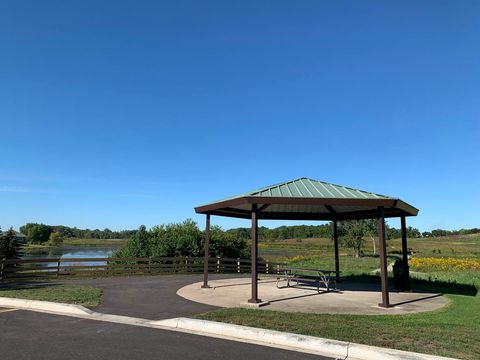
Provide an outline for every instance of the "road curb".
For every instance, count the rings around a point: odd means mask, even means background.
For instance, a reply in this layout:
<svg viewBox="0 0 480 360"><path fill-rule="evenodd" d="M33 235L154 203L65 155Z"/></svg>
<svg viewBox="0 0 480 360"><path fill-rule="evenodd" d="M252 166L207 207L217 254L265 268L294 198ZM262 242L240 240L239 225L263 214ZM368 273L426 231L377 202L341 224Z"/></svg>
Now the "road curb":
<svg viewBox="0 0 480 360"><path fill-rule="evenodd" d="M346 359L348 352L348 343L339 341L319 338L283 332L212 321L186 318L175 318L150 322L154 325L169 327L195 334L217 337L233 340L244 341L261 345L273 346L279 348L310 353L331 357Z"/></svg>
<svg viewBox="0 0 480 360"><path fill-rule="evenodd" d="M316 337L245 326L205 320L186 318L181 317L155 321L144 319L118 315L105 314L96 312L79 305L66 304L43 301L0 297L0 307L15 308L95 320L174 331L180 331L198 335L214 337L236 341L246 342L261 345L337 358L355 360L452 360L452 358L443 357L365 345Z"/></svg>
<svg viewBox="0 0 480 360"><path fill-rule="evenodd" d="M439 360L452 360L452 358L441 357L437 356L365 345L348 342L310 336L276 331L218 322L204 320L185 318L174 318L170 319L150 322L155 325L161 325L165 327L172 327L190 332L225 338L243 340L259 344L272 345L276 347L328 356L338 358L356 360Z"/></svg>
<svg viewBox="0 0 480 360"><path fill-rule="evenodd" d="M0 297L0 306L3 307L15 308L27 310L46 312L59 313L67 315L84 315L88 316L93 314L93 311L84 307L80 305L58 303L54 302L34 300L4 297Z"/></svg>

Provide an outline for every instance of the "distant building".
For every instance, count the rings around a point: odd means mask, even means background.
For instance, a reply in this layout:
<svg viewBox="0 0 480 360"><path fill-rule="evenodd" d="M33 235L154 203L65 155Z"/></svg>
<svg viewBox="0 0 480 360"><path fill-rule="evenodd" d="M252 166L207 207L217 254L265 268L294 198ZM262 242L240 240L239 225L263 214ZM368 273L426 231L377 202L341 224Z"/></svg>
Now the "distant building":
<svg viewBox="0 0 480 360"><path fill-rule="evenodd" d="M27 236L22 233L18 231L14 230L15 234L15 241L16 239L19 243L26 244L27 242ZM1 235L3 236L7 234L8 230L6 231L0 231Z"/></svg>

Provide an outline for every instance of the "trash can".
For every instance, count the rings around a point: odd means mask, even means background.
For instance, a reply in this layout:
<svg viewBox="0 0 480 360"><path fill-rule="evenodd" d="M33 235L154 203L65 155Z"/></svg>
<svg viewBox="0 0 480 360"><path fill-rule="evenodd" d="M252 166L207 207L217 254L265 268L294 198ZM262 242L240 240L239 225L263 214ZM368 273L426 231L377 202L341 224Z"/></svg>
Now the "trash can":
<svg viewBox="0 0 480 360"><path fill-rule="evenodd" d="M394 286L396 289L400 289L404 290L406 286L405 281L405 268L403 260L397 259L399 260L396 260L393 266Z"/></svg>

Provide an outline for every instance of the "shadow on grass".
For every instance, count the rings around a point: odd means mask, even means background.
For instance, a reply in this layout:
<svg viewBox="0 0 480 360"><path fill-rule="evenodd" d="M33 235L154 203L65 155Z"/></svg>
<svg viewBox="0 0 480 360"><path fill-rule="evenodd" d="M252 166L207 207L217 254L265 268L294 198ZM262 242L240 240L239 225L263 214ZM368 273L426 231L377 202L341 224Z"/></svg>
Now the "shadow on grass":
<svg viewBox="0 0 480 360"><path fill-rule="evenodd" d="M410 282L412 290L413 289L431 293L476 296L478 291L476 287L473 285L437 280L427 280L411 278ZM366 285L380 287L380 277L376 275L369 275L365 274L363 275L352 275L344 277L345 285L340 288L347 290L360 290L365 289ZM392 292L398 292L402 290L393 289L393 278L389 278L389 290Z"/></svg>

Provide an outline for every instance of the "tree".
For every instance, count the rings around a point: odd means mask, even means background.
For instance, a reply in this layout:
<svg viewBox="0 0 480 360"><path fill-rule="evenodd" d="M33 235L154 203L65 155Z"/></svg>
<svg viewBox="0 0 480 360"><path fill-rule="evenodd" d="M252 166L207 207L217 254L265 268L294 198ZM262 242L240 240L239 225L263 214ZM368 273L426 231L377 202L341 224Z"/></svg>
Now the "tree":
<svg viewBox="0 0 480 360"><path fill-rule="evenodd" d="M52 233L52 229L50 226L42 224L33 224L32 226L28 227L27 234L26 233L28 242L35 244L40 244L48 241L51 233Z"/></svg>
<svg viewBox="0 0 480 360"><path fill-rule="evenodd" d="M15 232L11 227L6 233L2 233L0 228L0 260L6 259L9 260L16 260L21 258L23 254L21 251L22 245L17 241ZM19 265L13 264L5 264L4 268L15 267Z"/></svg>
<svg viewBox="0 0 480 360"><path fill-rule="evenodd" d="M408 238L420 238L421 236L421 234L419 230L410 226L408 227L407 228L407 234Z"/></svg>
<svg viewBox="0 0 480 360"><path fill-rule="evenodd" d="M151 236L150 232L146 229L145 225L141 225L138 230L132 238L128 240L126 244L113 255L119 257L145 257L152 256L151 249L151 243L150 245Z"/></svg>
<svg viewBox="0 0 480 360"><path fill-rule="evenodd" d="M205 236L196 223L189 218L183 222L156 226L149 230L142 225L136 233L120 250L115 253L115 257L173 257L180 256L203 257L204 251L204 242ZM248 257L249 253L247 242L244 238L235 236L234 233L223 231L219 226L212 226L210 233L211 237L210 242L210 256L239 257Z"/></svg>
<svg viewBox="0 0 480 360"><path fill-rule="evenodd" d="M50 235L48 243L53 246L59 246L63 244L64 238L64 236L59 232L55 231L50 234Z"/></svg>
<svg viewBox="0 0 480 360"><path fill-rule="evenodd" d="M340 241L343 246L354 250L354 255L357 259L361 254L361 249L365 242L365 237L369 235L373 237L373 229L377 221L373 220L359 220L341 221L339 224Z"/></svg>
<svg viewBox="0 0 480 360"><path fill-rule="evenodd" d="M249 258L250 256L249 248L248 248L246 240L244 238L236 237L230 233L223 231L222 227L216 226L212 226L210 230L210 237L209 252L211 256L217 256L229 258Z"/></svg>
<svg viewBox="0 0 480 360"><path fill-rule="evenodd" d="M377 228L377 220L375 219L367 219L365 220L360 220L363 224L365 231L365 235L370 237L373 247L373 253L375 256L376 252L376 238L378 233Z"/></svg>
<svg viewBox="0 0 480 360"><path fill-rule="evenodd" d="M151 243L151 256L165 256L169 257L178 256L194 256L192 257L202 256L203 252L203 236L197 224L192 219L188 219L181 223L175 223L157 226L153 227L150 231L152 236Z"/></svg>

